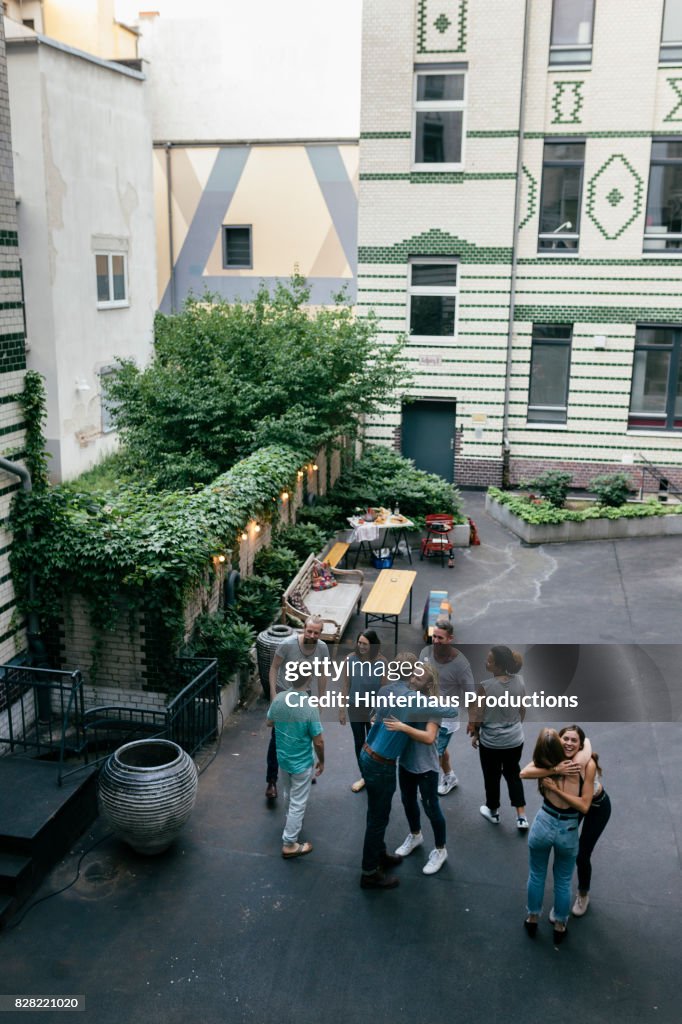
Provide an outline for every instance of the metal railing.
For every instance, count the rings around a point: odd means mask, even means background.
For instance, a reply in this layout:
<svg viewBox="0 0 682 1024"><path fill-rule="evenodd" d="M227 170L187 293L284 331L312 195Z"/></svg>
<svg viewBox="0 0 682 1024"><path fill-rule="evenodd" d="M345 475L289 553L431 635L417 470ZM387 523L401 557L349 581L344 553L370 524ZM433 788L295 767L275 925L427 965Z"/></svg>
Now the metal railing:
<svg viewBox="0 0 682 1024"><path fill-rule="evenodd" d="M682 492L670 486L670 484L665 472L651 462L641 453L637 453L636 458L642 463L639 495L640 501L643 497L645 488L645 479L647 474L654 478L657 482L657 489L660 500L665 501L669 495L682 499Z"/></svg>
<svg viewBox="0 0 682 1024"><path fill-rule="evenodd" d="M8 747L10 752L20 751L36 758L51 758L59 761L58 782L60 786L64 774L63 769L66 756L84 756L87 763L87 752L83 726L84 708L82 673L3 664L0 668L0 743Z"/></svg>
<svg viewBox="0 0 682 1024"><path fill-rule="evenodd" d="M141 708L122 705L102 705L85 710L81 673L29 668L9 665L0 666L0 743L6 744L11 752L19 750L37 758L51 756L59 760L58 785L66 777L88 766L96 766L123 744L145 738L165 738L174 741L192 756L204 744L218 735L220 697L216 659L181 658L176 662L175 688L182 687L165 708ZM82 762L65 770L66 757Z"/></svg>
<svg viewBox="0 0 682 1024"><path fill-rule="evenodd" d="M217 735L218 727L218 713L220 700L217 665L216 659L183 658L178 660L178 677L189 677L190 681L167 706L166 711L167 718L166 737L175 742L192 755L204 744Z"/></svg>

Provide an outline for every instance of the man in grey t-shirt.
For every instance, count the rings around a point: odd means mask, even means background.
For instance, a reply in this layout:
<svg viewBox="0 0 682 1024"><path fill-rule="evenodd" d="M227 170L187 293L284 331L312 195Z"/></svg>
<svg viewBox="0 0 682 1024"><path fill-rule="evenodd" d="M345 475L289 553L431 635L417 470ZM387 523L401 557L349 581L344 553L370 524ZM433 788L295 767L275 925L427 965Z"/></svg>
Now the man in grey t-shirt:
<svg viewBox="0 0 682 1024"><path fill-rule="evenodd" d="M271 664L269 673L270 699L274 701L276 694L292 688L292 682L286 679L287 673L306 663L311 663L315 660L329 658L329 650L327 644L320 639L324 621L318 616L311 616L305 621L303 631L286 638L277 648ZM274 800L277 796L278 762L277 758L275 730L273 728L267 753L266 788L266 799ZM317 672L311 670L310 681L304 689L311 691L313 680L317 681L318 696L323 696L326 692L329 682L328 673L324 670Z"/></svg>
<svg viewBox="0 0 682 1024"><path fill-rule="evenodd" d="M460 705L464 704L464 694L476 692L470 662L453 644L453 626L448 618L438 618L434 626L431 646L426 646L419 655L419 660L431 663L437 670L440 689L443 696L459 698ZM439 795L444 796L457 786L458 780L451 764L447 748L453 734L459 727L458 715L454 714L449 717L444 717L438 733L438 752L440 759Z"/></svg>

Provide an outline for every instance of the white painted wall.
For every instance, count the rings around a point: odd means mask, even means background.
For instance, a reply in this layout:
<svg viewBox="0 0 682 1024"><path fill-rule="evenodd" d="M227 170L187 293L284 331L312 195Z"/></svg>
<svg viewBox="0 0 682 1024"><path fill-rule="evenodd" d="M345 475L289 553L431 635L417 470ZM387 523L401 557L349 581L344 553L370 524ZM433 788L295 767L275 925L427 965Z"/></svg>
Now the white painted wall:
<svg viewBox="0 0 682 1024"><path fill-rule="evenodd" d="M294 0L286 5L276 0L200 0L195 4L173 0L159 0L149 9L160 12L158 17L137 19L139 0L118 0L117 15L141 29L139 54L149 62L153 134L155 141L299 138L356 138L359 131L361 11L362 0Z"/></svg>
<svg viewBox="0 0 682 1024"><path fill-rule="evenodd" d="M94 464L115 445L115 435L101 433L101 412L98 371L119 355L146 362L151 350L156 284L152 181L152 147L144 82L63 49L45 44L8 46L9 86L18 209L20 249L23 258L30 366L44 374L47 383L48 403L47 439L52 456L53 478L70 479ZM116 236L125 240L128 250L128 278L130 307L98 310L93 236ZM80 394L75 389L76 378L85 378L91 390Z"/></svg>

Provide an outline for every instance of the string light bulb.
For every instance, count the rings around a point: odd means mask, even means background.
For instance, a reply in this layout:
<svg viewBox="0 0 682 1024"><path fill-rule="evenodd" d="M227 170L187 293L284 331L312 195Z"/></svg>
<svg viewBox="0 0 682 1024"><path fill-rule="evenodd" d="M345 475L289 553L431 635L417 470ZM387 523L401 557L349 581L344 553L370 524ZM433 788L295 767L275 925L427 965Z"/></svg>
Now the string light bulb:
<svg viewBox="0 0 682 1024"><path fill-rule="evenodd" d="M255 534L256 533L260 533L261 531L261 525L258 523L256 523L254 527Z"/></svg>
<svg viewBox="0 0 682 1024"><path fill-rule="evenodd" d="M241 535L241 540L244 541L248 540L248 535L246 532L242 532Z"/></svg>
<svg viewBox="0 0 682 1024"><path fill-rule="evenodd" d="M313 471L318 471L319 467L317 463L314 463L312 467Z"/></svg>
<svg viewBox="0 0 682 1024"><path fill-rule="evenodd" d="M288 491L283 491L281 495L282 502L283 501L287 501L289 497L289 495Z"/></svg>
<svg viewBox="0 0 682 1024"><path fill-rule="evenodd" d="M225 563L226 559L226 555L224 553L220 553L217 557L218 562L221 563Z"/></svg>

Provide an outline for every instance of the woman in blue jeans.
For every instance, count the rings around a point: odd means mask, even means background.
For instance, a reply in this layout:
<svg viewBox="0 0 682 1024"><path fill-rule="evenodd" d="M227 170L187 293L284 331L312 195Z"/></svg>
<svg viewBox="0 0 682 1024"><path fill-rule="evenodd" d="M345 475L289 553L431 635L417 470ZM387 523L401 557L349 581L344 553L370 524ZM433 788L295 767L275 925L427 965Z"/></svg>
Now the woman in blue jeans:
<svg viewBox="0 0 682 1024"><path fill-rule="evenodd" d="M537 781L544 801L534 820L528 839L530 868L528 881L527 914L524 925L530 937L535 936L541 911L550 852L554 852L553 870L554 886L554 941L557 946L565 939L571 899L571 882L578 851L580 815L588 813L594 790L594 775L596 768L593 761L586 767L584 782L580 774L563 775L560 770L567 758L559 734L554 729L542 729L535 746L532 763L521 771L521 777L536 777L537 769L553 772Z"/></svg>

